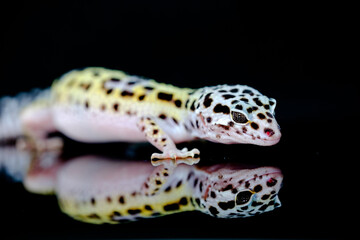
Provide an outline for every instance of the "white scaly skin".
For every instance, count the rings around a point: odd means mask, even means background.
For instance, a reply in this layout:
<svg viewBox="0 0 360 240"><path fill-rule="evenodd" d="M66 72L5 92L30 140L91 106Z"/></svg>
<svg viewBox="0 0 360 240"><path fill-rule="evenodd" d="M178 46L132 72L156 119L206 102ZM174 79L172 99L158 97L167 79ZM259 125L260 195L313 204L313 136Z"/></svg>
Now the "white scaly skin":
<svg viewBox="0 0 360 240"><path fill-rule="evenodd" d="M51 189L49 183L54 185L52 191L56 194L63 212L78 220L96 224L107 223L116 223L160 216L187 211L199 211L220 218L231 218L248 217L270 211L281 205L277 195L280 189L283 178L280 169L272 167L262 167L250 169L231 164L214 165L200 168L181 164L177 166L167 181L155 195L148 196L141 187L153 170L152 166L144 162L117 160L116 161L96 156L82 156L68 161L62 165L54 161L53 167L40 168L38 163L34 171L29 171L25 181L27 190L39 193L48 193Z"/></svg>

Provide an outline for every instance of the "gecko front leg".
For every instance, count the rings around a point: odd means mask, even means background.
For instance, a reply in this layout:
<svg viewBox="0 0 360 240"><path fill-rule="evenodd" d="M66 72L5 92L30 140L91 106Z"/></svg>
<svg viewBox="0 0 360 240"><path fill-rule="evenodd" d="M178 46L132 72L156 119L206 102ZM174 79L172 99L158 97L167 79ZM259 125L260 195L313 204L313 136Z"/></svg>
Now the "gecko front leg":
<svg viewBox="0 0 360 240"><path fill-rule="evenodd" d="M175 165L160 165L162 166L157 166L152 173L147 179L147 180L142 187L144 192L148 196L152 196L156 194L164 184L167 180L168 178L173 172L176 167Z"/></svg>
<svg viewBox="0 0 360 240"><path fill-rule="evenodd" d="M193 149L190 151L186 148L178 150L174 142L167 133L163 131L153 118L149 117L143 117L139 119L138 125L139 129L144 133L148 141L164 153L153 153L151 157L151 161L153 166L166 165L170 166L173 165L175 166L181 163L184 163L190 165L197 164L200 160L200 153L198 149Z"/></svg>

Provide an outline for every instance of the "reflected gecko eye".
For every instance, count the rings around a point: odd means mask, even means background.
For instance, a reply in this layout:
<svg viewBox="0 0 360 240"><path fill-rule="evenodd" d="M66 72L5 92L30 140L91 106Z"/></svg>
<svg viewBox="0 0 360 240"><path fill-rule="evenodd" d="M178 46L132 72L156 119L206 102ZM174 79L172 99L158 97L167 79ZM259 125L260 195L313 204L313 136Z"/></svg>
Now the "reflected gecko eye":
<svg viewBox="0 0 360 240"><path fill-rule="evenodd" d="M245 204L250 201L252 194L253 196L253 192L249 191L241 191L243 192L239 192L236 196L236 205L241 205Z"/></svg>
<svg viewBox="0 0 360 240"><path fill-rule="evenodd" d="M248 121L248 120L245 114L237 111L231 111L231 117L234 122L242 124L246 124Z"/></svg>

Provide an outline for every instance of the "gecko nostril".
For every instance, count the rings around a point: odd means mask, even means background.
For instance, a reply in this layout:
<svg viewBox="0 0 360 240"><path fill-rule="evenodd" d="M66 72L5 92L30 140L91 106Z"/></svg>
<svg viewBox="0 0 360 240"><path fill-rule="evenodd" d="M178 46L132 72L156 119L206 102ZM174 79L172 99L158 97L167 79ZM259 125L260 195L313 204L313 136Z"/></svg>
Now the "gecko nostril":
<svg viewBox="0 0 360 240"><path fill-rule="evenodd" d="M270 137L276 133L271 129L269 128L265 128L264 131L267 136Z"/></svg>

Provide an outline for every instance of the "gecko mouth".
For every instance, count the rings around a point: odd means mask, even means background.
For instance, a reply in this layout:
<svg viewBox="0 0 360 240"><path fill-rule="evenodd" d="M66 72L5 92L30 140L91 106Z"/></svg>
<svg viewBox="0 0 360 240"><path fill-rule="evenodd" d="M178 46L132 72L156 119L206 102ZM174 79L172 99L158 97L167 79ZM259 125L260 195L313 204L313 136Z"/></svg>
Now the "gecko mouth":
<svg viewBox="0 0 360 240"><path fill-rule="evenodd" d="M263 138L259 136L256 136L252 134L242 133L243 136L246 136L246 139L244 143L255 144L259 145L268 146L274 145L276 144L280 141L281 135L276 137L267 138ZM234 134L232 134L232 137L236 139L238 137Z"/></svg>

